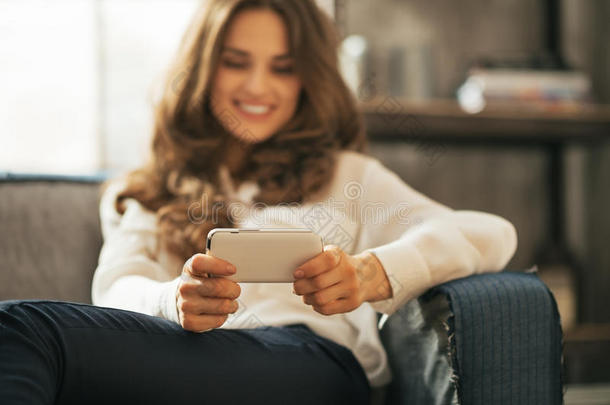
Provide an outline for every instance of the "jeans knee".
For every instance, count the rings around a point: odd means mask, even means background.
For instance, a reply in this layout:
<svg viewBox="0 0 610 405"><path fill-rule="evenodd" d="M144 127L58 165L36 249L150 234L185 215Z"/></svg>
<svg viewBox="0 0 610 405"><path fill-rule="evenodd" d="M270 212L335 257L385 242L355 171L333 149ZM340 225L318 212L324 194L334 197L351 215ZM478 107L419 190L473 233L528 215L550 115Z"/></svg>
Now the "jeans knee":
<svg viewBox="0 0 610 405"><path fill-rule="evenodd" d="M19 316L19 312L20 313L24 312L19 307L25 300L5 300L0 302L0 324L2 321L6 316Z"/></svg>
<svg viewBox="0 0 610 405"><path fill-rule="evenodd" d="M0 326L4 328L10 328L22 330L26 329L33 330L40 330L41 326L41 322L36 322L42 319L41 315L43 311L37 307L37 300L6 300L4 301L0 301Z"/></svg>
<svg viewBox="0 0 610 405"><path fill-rule="evenodd" d="M10 311L10 310L14 305L18 304L23 301L21 300L4 300L0 301L0 311L3 312Z"/></svg>
<svg viewBox="0 0 610 405"><path fill-rule="evenodd" d="M51 328L47 327L44 317L43 305L37 305L31 300L12 300L8 301L0 301L0 367L0 403L9 403L8 398L14 403L50 404L54 402L59 384L63 362L64 354L61 350L61 341Z"/></svg>

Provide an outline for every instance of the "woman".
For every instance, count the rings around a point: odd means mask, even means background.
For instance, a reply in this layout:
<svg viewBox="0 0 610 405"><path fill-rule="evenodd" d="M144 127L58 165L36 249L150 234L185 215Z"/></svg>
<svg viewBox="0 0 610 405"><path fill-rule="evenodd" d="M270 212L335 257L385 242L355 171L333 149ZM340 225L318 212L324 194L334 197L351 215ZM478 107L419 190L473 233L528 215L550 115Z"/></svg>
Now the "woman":
<svg viewBox="0 0 610 405"><path fill-rule="evenodd" d="M365 140L355 102L337 71L337 37L331 21L309 0L210 0L202 9L187 32L157 108L151 158L144 167L107 183L99 206L104 242L92 287L93 306L49 301L9 301L0 305L0 403L101 403L105 402L176 403L200 401L206 403L369 403L370 388L386 384L391 378L385 353L378 337L376 312L388 315L435 284L479 272L501 270L516 250L516 233L511 223L494 215L470 211L454 211L416 192L374 158L364 155ZM308 227L325 238L324 251L295 270L293 284L238 284L220 276L235 273L230 263L205 254L205 235L214 227Z"/></svg>

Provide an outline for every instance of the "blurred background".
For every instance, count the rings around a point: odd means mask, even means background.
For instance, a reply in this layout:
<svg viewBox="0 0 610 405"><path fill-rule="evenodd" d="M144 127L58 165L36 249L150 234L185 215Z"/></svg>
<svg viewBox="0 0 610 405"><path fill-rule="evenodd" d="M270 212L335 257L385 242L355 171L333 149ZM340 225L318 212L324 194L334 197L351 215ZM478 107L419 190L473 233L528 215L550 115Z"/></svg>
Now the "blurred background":
<svg viewBox="0 0 610 405"><path fill-rule="evenodd" d="M537 270L557 298L563 327L567 384L602 384L610 381L610 216L610 51L610 0L429 0L373 0L335 1L335 18L344 38L341 49L342 70L346 79L362 104L372 145L370 150L415 188L455 209L473 209L500 214L515 224L519 235L519 248L508 268ZM566 400L581 403L598 400L573 388ZM597 399L610 404L610 389Z"/></svg>
<svg viewBox="0 0 610 405"><path fill-rule="evenodd" d="M318 0L319 4L334 18L343 40L340 49L341 70L364 112L370 142L370 151L417 190L455 209L473 209L495 213L511 220L519 232L519 248L508 268L537 271L555 293L560 309L565 335L566 382L575 387L586 387L610 395L610 339L610 180L610 0ZM146 155L152 127L152 104L158 95L165 71L200 0L0 0L0 176L9 172L109 176L141 165Z"/></svg>

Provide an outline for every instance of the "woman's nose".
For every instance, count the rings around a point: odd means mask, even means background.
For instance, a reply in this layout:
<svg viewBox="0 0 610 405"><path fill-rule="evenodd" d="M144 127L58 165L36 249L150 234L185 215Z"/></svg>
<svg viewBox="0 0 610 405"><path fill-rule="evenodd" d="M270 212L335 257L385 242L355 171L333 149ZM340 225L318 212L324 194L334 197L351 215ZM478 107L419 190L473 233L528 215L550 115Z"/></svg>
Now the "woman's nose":
<svg viewBox="0 0 610 405"><path fill-rule="evenodd" d="M245 90L246 90L253 95L261 95L265 93L267 89L267 79L268 81L267 73L264 68L257 68L259 67L251 69L246 79L245 86Z"/></svg>

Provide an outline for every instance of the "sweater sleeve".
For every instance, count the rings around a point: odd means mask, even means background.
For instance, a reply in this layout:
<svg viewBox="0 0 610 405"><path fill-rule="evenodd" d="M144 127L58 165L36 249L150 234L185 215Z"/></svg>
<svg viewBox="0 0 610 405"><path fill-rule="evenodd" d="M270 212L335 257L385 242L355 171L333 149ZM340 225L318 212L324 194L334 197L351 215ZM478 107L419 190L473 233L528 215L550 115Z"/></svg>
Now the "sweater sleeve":
<svg viewBox="0 0 610 405"><path fill-rule="evenodd" d="M453 210L432 200L411 188L394 173L374 158L368 166L363 179L363 203L378 207L382 204L386 215L379 215L362 225L359 248L373 253L383 266L392 289L392 298L369 303L378 312L390 315L409 300L417 297L433 286L455 279L478 273L502 270L516 251L517 243L517 234L513 225L508 221L496 215L477 211Z"/></svg>
<svg viewBox="0 0 610 405"><path fill-rule="evenodd" d="M154 213L146 209L135 199L125 199L126 210L122 216L114 209L114 199L123 186L123 182L114 180L102 195L100 203L100 219L104 243L101 250L97 267L94 274L92 284L92 301L94 305L111 307L139 312L179 322L175 301L175 292L180 280L172 275L170 269L166 269L158 262L153 259L151 254L156 242L156 218Z"/></svg>

